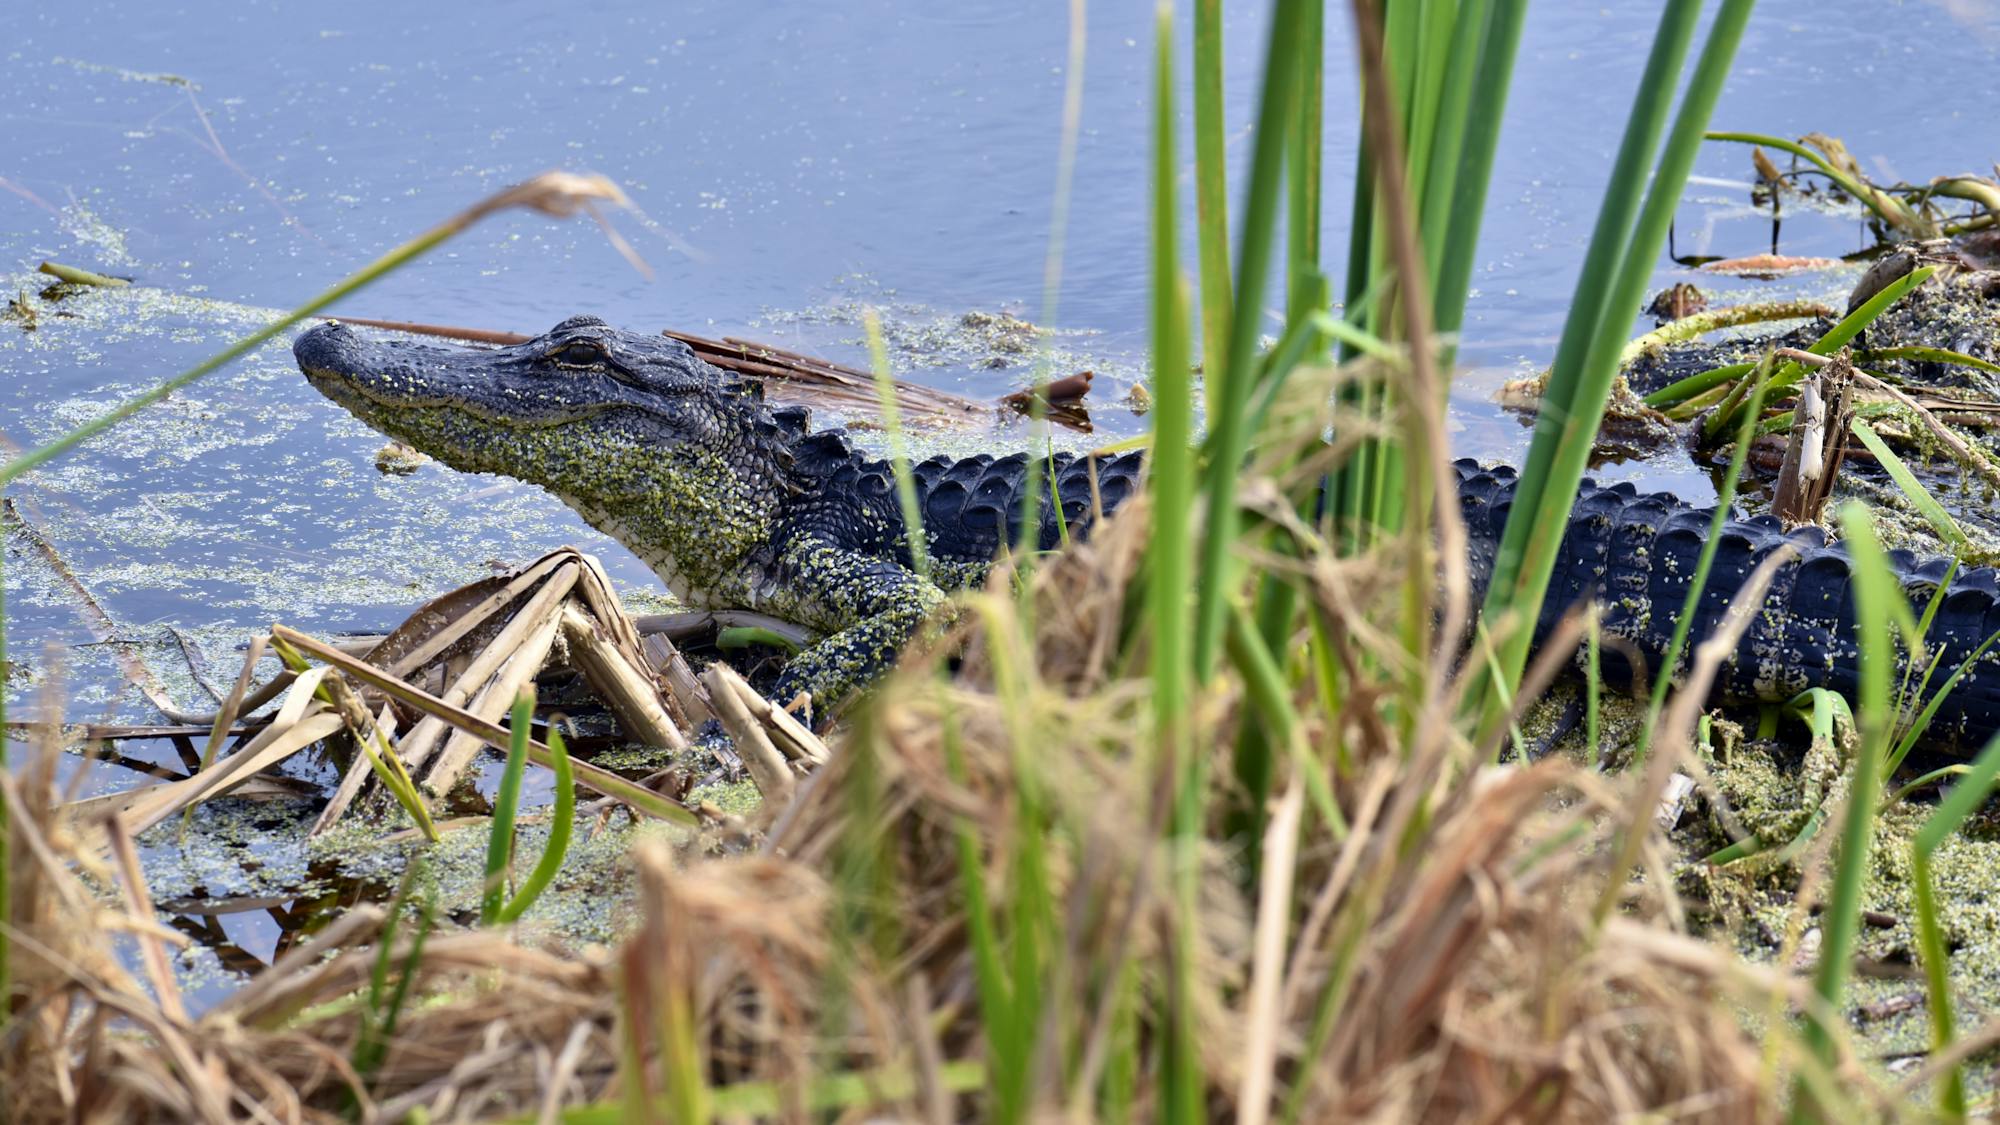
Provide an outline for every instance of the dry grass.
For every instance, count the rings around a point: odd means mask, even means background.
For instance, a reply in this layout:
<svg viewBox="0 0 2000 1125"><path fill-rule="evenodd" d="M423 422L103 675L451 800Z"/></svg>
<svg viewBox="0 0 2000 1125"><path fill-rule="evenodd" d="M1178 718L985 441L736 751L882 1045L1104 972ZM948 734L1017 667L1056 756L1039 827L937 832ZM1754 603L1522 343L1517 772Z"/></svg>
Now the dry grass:
<svg viewBox="0 0 2000 1125"><path fill-rule="evenodd" d="M1814 1005L1807 981L1750 965L1682 930L1650 804L1684 738L1660 738L1645 777L1603 778L1560 761L1496 768L1440 722L1424 742L1406 736L1400 708L1450 704L1449 676L1412 689L1394 642L1393 574L1384 562L1304 554L1286 564L1323 619L1357 691L1333 714L1302 684L1254 880L1248 851L1221 827L1228 791L1216 780L1192 926L1174 908L1170 773L1153 760L1143 646L1121 640L1128 594L1144 568L1147 510L1136 500L1093 539L1034 572L1022 598L999 588L973 599L950 643L912 656L756 838L712 825L686 849L635 854L643 920L618 950L543 950L527 932L454 932L425 945L414 993L377 1071L352 1069L383 912L356 910L205 1014L186 1016L164 968L137 980L128 965L164 965L165 931L126 873L103 872L51 786L54 745L6 786L14 817L12 932L21 1005L0 1043L0 1101L8 1120L400 1120L421 1106L433 1119L485 1120L638 1096L675 1120L755 1105L794 1121L829 1103L939 1121L992 1116L992 1094L965 1088L994 1058L962 861L976 864L1007 950L1038 941L1027 1105L1040 1116L1094 1119L1116 1078L1135 1120L1160 1116L1161 1013L1178 998L1195 1006L1210 1115L1237 1121L1771 1120L1800 1070L1826 1106L1894 1116L1895 1105L1857 1063L1817 1070L1782 1015ZM1199 694L1189 727L1219 780L1249 703L1233 669ZM1196 996L1175 998L1170 954L1192 940ZM1022 901L1032 873L1046 886L1042 926ZM97 895L85 878L121 883L122 903ZM814 1082L832 1073L873 1077L851 1088ZM788 753L786 778L810 763ZM1278 495L1254 480L1245 496Z"/></svg>

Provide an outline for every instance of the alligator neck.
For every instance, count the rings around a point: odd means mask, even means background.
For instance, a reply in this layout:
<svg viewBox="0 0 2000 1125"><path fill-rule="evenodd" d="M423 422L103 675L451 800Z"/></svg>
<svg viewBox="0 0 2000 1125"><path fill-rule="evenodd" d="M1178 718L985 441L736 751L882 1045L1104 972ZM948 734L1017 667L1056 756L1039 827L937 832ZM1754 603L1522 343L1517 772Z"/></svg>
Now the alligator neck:
<svg viewBox="0 0 2000 1125"><path fill-rule="evenodd" d="M752 606L767 562L756 556L771 543L784 488L781 483L741 472L724 451L685 445L655 453L639 486L614 496L596 496L558 491L559 497L591 525L620 542L651 567L676 598L693 607Z"/></svg>

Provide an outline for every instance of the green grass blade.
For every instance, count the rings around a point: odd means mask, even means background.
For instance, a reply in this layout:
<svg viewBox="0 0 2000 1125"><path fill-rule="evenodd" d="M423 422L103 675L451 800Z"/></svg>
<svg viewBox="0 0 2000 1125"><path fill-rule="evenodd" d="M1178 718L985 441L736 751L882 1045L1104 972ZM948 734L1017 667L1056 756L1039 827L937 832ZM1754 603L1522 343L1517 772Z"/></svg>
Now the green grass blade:
<svg viewBox="0 0 2000 1125"><path fill-rule="evenodd" d="M1925 706L1913 719L1900 739L1885 768L1886 773L1893 773L1904 761L1933 720L1936 712L1960 680L1968 674L1978 661L2000 641L2000 630L1990 635L1956 667L1950 676L1929 696Z"/></svg>
<svg viewBox="0 0 2000 1125"><path fill-rule="evenodd" d="M1930 860L1951 834L1985 803L2000 778L2000 736L1987 744L1963 779L1944 796L1912 842L1912 877L1914 885L1919 950L1926 976L1933 1054L1946 1051L1955 1040L1955 1024L1947 949L1936 901ZM1939 1111L1945 1120L1964 1121L1967 1111L1963 1067L1953 1067L1939 1086Z"/></svg>
<svg viewBox="0 0 2000 1125"><path fill-rule="evenodd" d="M1192 647L1187 593L1192 575L1191 513L1195 502L1196 475L1192 427L1193 397L1189 372L1186 286L1178 270L1175 189L1172 12L1169 4L1157 9L1153 157L1152 349L1155 398L1150 486L1153 500L1152 570L1146 586L1152 623L1152 669L1156 767L1188 784L1190 749L1188 715ZM1201 1072L1196 1014L1185 1001L1168 1006L1166 1097L1170 1114L1191 1121L1201 1094ZM1177 996L1185 997L1195 978L1192 948L1187 938L1195 916L1188 894L1178 896L1175 923L1180 931L1171 966ZM1215 370L1210 371L1210 395L1215 395ZM1175 834L1190 831L1176 818Z"/></svg>
<svg viewBox="0 0 2000 1125"><path fill-rule="evenodd" d="M1288 324L1303 319L1326 299L1314 280L1319 278L1321 209L1320 202L1322 167L1321 114L1324 55L1323 41L1324 3L1311 3L1303 6L1296 48L1299 72L1291 90L1294 101L1289 120L1289 144L1285 162L1288 209L1286 227L1288 247L1287 292Z"/></svg>
<svg viewBox="0 0 2000 1125"><path fill-rule="evenodd" d="M538 863L501 912L498 921L505 925L517 921L533 904L550 884L562 866L573 834L575 815L575 794L574 773L561 731L551 724L547 741L554 763L554 800L549 835Z"/></svg>
<svg viewBox="0 0 2000 1125"><path fill-rule="evenodd" d="M1853 763L1838 860L1821 924L1822 940L1814 988L1831 1011L1844 1011L1846 985L1860 921L1863 889L1870 861L1881 767L1886 758L1890 734L1889 693L1895 658L1890 629L1895 605L1903 600L1894 572L1874 533L1868 513L1859 504L1847 504L1839 514L1854 583L1860 670L1859 701L1854 710L1861 739ZM1824 1062L1834 1065L1833 1031L1815 1019L1806 1028L1807 1041ZM1803 1086L1795 1094L1793 1120L1810 1120L1815 1116Z"/></svg>
<svg viewBox="0 0 2000 1125"><path fill-rule="evenodd" d="M1859 350L1854 354L1857 363L1872 363L1888 360L1909 360L1967 367L1991 374L2000 374L2000 365L1965 353L1944 348L1925 346L1896 346Z"/></svg>
<svg viewBox="0 0 2000 1125"><path fill-rule="evenodd" d="M1572 410L1592 340L1601 332L1613 281L1626 257L1634 218L1640 212L1648 169L1671 107L1671 95L1700 13L1700 0L1670 0L1663 11L1612 170L1544 391L1544 401L1516 489L1512 511L1518 514L1503 532L1486 603L1488 615L1529 600L1516 591L1523 553L1559 448L1578 439L1569 435L1570 428L1587 424L1586 442L1595 431L1598 418L1575 419Z"/></svg>
<svg viewBox="0 0 2000 1125"><path fill-rule="evenodd" d="M1236 295L1224 370L1207 372L1209 380L1224 379L1220 391L1209 391L1221 407L1212 418L1207 445L1210 456L1204 483L1207 500L1199 567L1193 656L1196 682L1206 680L1219 652L1235 568L1232 556L1237 541L1236 484L1250 440L1245 414L1257 366L1256 354L1261 325L1263 296L1271 262L1292 86L1298 69L1296 46L1306 0L1279 0L1271 27L1236 275Z"/></svg>
<svg viewBox="0 0 2000 1125"><path fill-rule="evenodd" d="M1705 134L1706 140L1753 144L1778 149L1812 163L1838 185L1842 191L1869 208L1891 226L1920 238L1935 237L1935 225L1913 210L1899 198L1882 191L1836 167L1817 151L1805 145L1781 137L1754 133L1718 131Z"/></svg>
<svg viewBox="0 0 2000 1125"><path fill-rule="evenodd" d="M905 529L905 542L916 573L927 578L929 573L928 546L904 433L901 422L894 379L887 354L878 313L871 308L864 311L863 320L873 371L878 404L890 452L890 463Z"/></svg>
<svg viewBox="0 0 2000 1125"><path fill-rule="evenodd" d="M1594 770L1599 767L1602 681L1600 655L1601 614L1593 607L1589 613L1586 635L1586 726L1587 761L1590 768Z"/></svg>
<svg viewBox="0 0 2000 1125"><path fill-rule="evenodd" d="M1543 407L1498 556L1488 598L1488 612L1513 608L1533 616L1545 596L1560 536L1531 536L1528 529L1562 526L1568 517L1602 418L1616 368L1616 359L1628 333L1623 317L1638 308L1675 213L1705 127L1723 85L1753 5L1752 0L1726 0L1715 19L1649 187L1637 226L1623 247L1613 286L1597 298L1598 315L1587 333L1588 352L1573 373L1568 393ZM1503 639L1502 672L1511 685L1519 682L1533 631L1523 629ZM1525 499L1520 491L1537 472L1539 492ZM1488 695L1489 722L1498 718L1498 696ZM1536 450L1547 448L1542 470L1535 469ZM1549 380L1552 397L1563 354ZM1680 7L1671 4L1664 28Z"/></svg>
<svg viewBox="0 0 2000 1125"><path fill-rule="evenodd" d="M419 866L415 862L406 871L389 906L371 965L369 988L364 995L358 1036L350 1058L356 1072L365 1079L379 1066L384 1036L381 1030L385 1017L391 958L396 935Z"/></svg>
<svg viewBox="0 0 2000 1125"><path fill-rule="evenodd" d="M1675 382L1643 398L1645 405L1660 409L1681 403L1701 393L1738 380L1755 369L1757 363L1739 363L1725 365L1704 371Z"/></svg>
<svg viewBox="0 0 2000 1125"><path fill-rule="evenodd" d="M1935 272L1936 266L1926 266L1915 270L1887 286L1861 306L1852 311L1806 350L1816 355L1830 356L1850 342L1871 322L1899 300L1906 293L1925 282ZM1805 365L1792 360L1780 368L1770 386L1773 391L1787 389L1804 379ZM1727 400L1709 417L1705 431L1711 438L1732 421L1740 405Z"/></svg>
<svg viewBox="0 0 2000 1125"><path fill-rule="evenodd" d="M1634 755L1635 761L1642 761L1648 751L1651 732L1656 724L1702 598L1706 592L1709 573L1722 540L1722 529L1731 516L1736 492L1754 436L1755 423L1763 402L1769 374L1769 357L1756 376L1750 398L1750 407L1738 432L1728 469L1721 483L1713 513L1686 596L1675 619L1675 628L1655 679L1646 716Z"/></svg>
<svg viewBox="0 0 2000 1125"><path fill-rule="evenodd" d="M1876 458L1908 499L1955 555L1962 555L1972 547L1962 530L1943 507L1922 484L1907 465L1881 438L1865 420L1856 417L1851 431Z"/></svg>
<svg viewBox="0 0 2000 1125"><path fill-rule="evenodd" d="M423 878L421 866L412 865L391 908L390 919L381 938L363 1019L363 1035L357 1042L353 1058L356 1071L365 1076L374 1074L384 1059L421 966L424 946L436 926L436 904L434 893L427 893L418 914L416 929L393 990L386 998L381 996L393 947L393 936L410 886Z"/></svg>
<svg viewBox="0 0 2000 1125"><path fill-rule="evenodd" d="M439 835L427 804L399 754L395 752L380 729L368 720L364 729L354 729L352 733L363 764L374 773L378 781L412 820L428 842L438 843ZM273 637L272 647L286 667L296 674L305 672L309 664L298 648L284 639ZM341 708L332 686L323 682L313 693L315 698L335 709ZM362 768L362 764L355 764L349 768Z"/></svg>
<svg viewBox="0 0 2000 1125"><path fill-rule="evenodd" d="M1465 128L1466 144L1455 176L1449 234L1442 259L1433 278L1434 325L1437 332L1448 337L1457 333L1462 325L1494 161L1497 152L1511 78L1527 7L1527 0L1495 0L1482 42L1477 77L1471 97L1471 113Z"/></svg>
<svg viewBox="0 0 2000 1125"><path fill-rule="evenodd" d="M1431 77L1439 83L1428 131L1428 142L1422 170L1412 167L1409 181L1418 196L1419 229L1425 240L1427 275L1436 278L1451 236L1450 211L1465 143L1465 131L1472 112L1471 94L1478 75L1479 57L1488 26L1490 0L1462 0L1452 22L1445 61ZM1418 102L1417 113L1423 113L1422 101Z"/></svg>
<svg viewBox="0 0 2000 1125"><path fill-rule="evenodd" d="M1232 307L1228 229L1221 0L1195 0L1194 13L1193 73L1195 181L1197 202L1201 324L1204 370L1213 375L1225 370ZM1218 381L1205 383L1210 415L1216 414L1218 406L1213 397Z"/></svg>
<svg viewBox="0 0 2000 1125"><path fill-rule="evenodd" d="M1152 339L1154 406L1152 413L1153 451L1149 465L1153 529L1147 590L1152 627L1152 668L1154 715L1162 762L1176 759L1176 732L1183 728L1189 671L1189 619L1187 594L1191 574L1190 516L1195 500L1192 382L1188 364L1185 284L1179 273L1177 254L1171 5L1163 4L1157 13L1153 185Z"/></svg>
<svg viewBox="0 0 2000 1125"><path fill-rule="evenodd" d="M526 763L527 750L534 709L534 691L530 686L516 697L510 720L508 753L495 800L485 863L481 911L481 925L493 925L500 922L506 896L506 883L514 842L514 827Z"/></svg>

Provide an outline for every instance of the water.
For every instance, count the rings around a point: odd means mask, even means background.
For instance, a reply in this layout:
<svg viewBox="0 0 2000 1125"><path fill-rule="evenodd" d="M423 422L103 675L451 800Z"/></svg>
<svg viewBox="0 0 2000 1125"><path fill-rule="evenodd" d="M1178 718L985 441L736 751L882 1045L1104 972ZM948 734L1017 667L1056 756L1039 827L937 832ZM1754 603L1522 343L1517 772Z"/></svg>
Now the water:
<svg viewBox="0 0 2000 1125"><path fill-rule="evenodd" d="M579 311L625 325L744 335L857 362L853 308L881 303L904 325L948 324L967 310L1006 310L1065 329L1064 351L1101 371L1099 422L1113 436L1142 424L1114 404L1144 358L1152 6L1098 3L1087 10L1082 119L1059 299L1045 318L1044 289L1069 35L1064 5L757 4L397 5L368 1L314 9L271 3L34 5L12 12L0 62L0 283L38 289L27 273L43 257L137 277L153 294L89 297L46 309L35 332L0 323L0 434L21 447L42 441L175 370L477 198L550 166L599 171L625 186L643 214L613 218L657 272L642 278L589 223L505 215L348 303L349 314L534 332ZM226 688L242 638L278 619L315 632L383 630L428 595L567 541L590 543L637 600L652 586L644 569L533 488L430 468L385 478L371 464L380 441L311 391L276 347L39 474L14 491L26 517L106 617L93 629L72 585L30 539L10 538L6 589L15 654L62 656L71 718L150 718L99 635L130 641L187 708L207 707L172 625ZM1654 17L1648 6L1543 2L1529 19L1479 257L1454 417L1463 446L1493 458L1517 456L1527 431L1487 401L1501 379L1537 370L1551 355ZM2000 13L1991 3L1798 3L1762 4L1714 120L1718 128L1841 135L1877 177L1915 179L1984 166L1995 155ZM1748 150L1709 145L1678 215L1680 252L1735 255L1770 249L1770 223L1748 211ZM1351 49L1338 8L1329 21L1327 260L1341 261L1355 134ZM1240 177L1264 31L1262 5L1238 4L1226 14L1231 163ZM985 397L1022 385L1027 365L987 369L976 350L899 356L909 377ZM1784 251L1842 255L1864 244L1862 225L1845 215L1788 218ZM1699 493L1706 477L1666 458L1606 470ZM1835 274L1776 287L1839 294L1852 277ZM1773 282L1707 282L1727 295L1772 291ZM98 769L90 788L132 785L125 770ZM14 681L16 704L32 701L42 677ZM1661 284L1687 275L1663 261Z"/></svg>

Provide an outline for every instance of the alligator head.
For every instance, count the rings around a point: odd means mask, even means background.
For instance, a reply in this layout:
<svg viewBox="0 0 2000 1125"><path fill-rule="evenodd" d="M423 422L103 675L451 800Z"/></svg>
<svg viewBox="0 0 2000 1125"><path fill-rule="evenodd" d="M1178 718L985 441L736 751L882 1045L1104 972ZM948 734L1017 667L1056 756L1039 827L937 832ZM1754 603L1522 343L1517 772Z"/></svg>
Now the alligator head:
<svg viewBox="0 0 2000 1125"><path fill-rule="evenodd" d="M616 330L595 317L577 316L526 343L494 349L375 338L334 322L300 336L293 349L299 366L314 387L372 427L462 471L498 473L543 486L647 561L678 595L699 602L740 593L756 547L768 540L771 520L785 495L795 489L786 439L754 385L705 363L679 340Z"/></svg>

